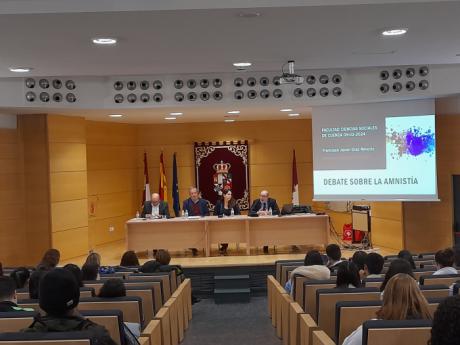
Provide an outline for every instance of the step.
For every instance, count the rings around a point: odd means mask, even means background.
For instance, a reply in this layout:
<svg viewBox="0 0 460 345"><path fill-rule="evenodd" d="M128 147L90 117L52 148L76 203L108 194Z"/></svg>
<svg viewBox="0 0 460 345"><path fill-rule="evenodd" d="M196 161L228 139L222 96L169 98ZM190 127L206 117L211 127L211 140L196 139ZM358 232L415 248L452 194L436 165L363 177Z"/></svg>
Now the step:
<svg viewBox="0 0 460 345"><path fill-rule="evenodd" d="M241 288L239 289L214 289L214 299L216 304L231 303L250 303L250 288Z"/></svg>
<svg viewBox="0 0 460 345"><path fill-rule="evenodd" d="M226 276L215 276L214 279L214 285L215 289L240 289L249 288L250 286L250 280L249 275L230 275Z"/></svg>

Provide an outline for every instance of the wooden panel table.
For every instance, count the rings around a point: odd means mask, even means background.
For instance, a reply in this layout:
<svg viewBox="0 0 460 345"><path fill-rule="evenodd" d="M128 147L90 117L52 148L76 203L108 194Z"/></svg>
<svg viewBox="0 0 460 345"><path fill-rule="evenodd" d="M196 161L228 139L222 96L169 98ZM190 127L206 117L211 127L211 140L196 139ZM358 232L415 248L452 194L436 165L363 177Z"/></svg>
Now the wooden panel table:
<svg viewBox="0 0 460 345"><path fill-rule="evenodd" d="M131 250L140 251L148 249L159 248L174 250L182 250L186 248L206 248L206 256L210 256L211 244L220 243L246 243L246 251L249 256L251 247L269 245L327 245L329 237L329 219L327 215L309 215L305 215L255 217L239 216L220 218L213 216L196 219L180 218L148 220L138 219L131 219L126 224L126 234L127 248Z"/></svg>

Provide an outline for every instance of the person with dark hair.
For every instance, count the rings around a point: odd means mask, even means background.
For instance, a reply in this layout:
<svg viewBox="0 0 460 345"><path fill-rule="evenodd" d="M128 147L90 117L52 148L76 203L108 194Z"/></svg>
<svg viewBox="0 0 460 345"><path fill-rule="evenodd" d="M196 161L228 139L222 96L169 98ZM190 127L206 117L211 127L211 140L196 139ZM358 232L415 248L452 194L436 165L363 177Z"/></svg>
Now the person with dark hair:
<svg viewBox="0 0 460 345"><path fill-rule="evenodd" d="M30 277L30 271L25 267L20 267L10 272L10 277L14 280L16 285L16 289L21 289L27 286L28 281Z"/></svg>
<svg viewBox="0 0 460 345"><path fill-rule="evenodd" d="M84 264L82 267L82 280L85 281L98 280L99 278L99 266L98 266L94 264Z"/></svg>
<svg viewBox="0 0 460 345"><path fill-rule="evenodd" d="M35 311L30 308L22 308L17 305L17 298L15 288L16 290L16 284L14 280L10 277L0 276L0 312L6 312L29 311Z"/></svg>
<svg viewBox="0 0 460 345"><path fill-rule="evenodd" d="M341 251L340 247L336 244L329 244L326 248L326 254L328 258L327 267L332 271L334 271L337 267L343 260L341 260Z"/></svg>
<svg viewBox="0 0 460 345"><path fill-rule="evenodd" d="M364 274L365 278L381 278L382 276L382 272L384 264L384 260L383 256L377 253L369 253L366 258L366 261L364 267Z"/></svg>
<svg viewBox="0 0 460 345"><path fill-rule="evenodd" d="M398 254L398 258L401 259L403 259L409 262L413 270L416 269L416 266L414 261L413 258L412 254L407 250L401 250Z"/></svg>
<svg viewBox="0 0 460 345"><path fill-rule="evenodd" d="M365 252L360 250L355 252L352 257L351 260L358 268L361 279L363 279L365 276L364 268L366 260L368 254Z"/></svg>
<svg viewBox="0 0 460 345"><path fill-rule="evenodd" d="M45 252L45 253L40 263L38 264L37 269L50 270L54 268L59 264L60 258L60 252L56 249L50 249Z"/></svg>
<svg viewBox="0 0 460 345"><path fill-rule="evenodd" d="M437 309L434 314L434 318L432 324L430 345L458 345L460 337L460 295L446 298L439 304Z"/></svg>
<svg viewBox="0 0 460 345"><path fill-rule="evenodd" d="M441 275L458 274L458 271L453 267L455 258L455 254L453 250L450 248L448 248L443 250L439 250L435 255L435 260L437 268L437 271L432 274L434 275Z"/></svg>
<svg viewBox="0 0 460 345"><path fill-rule="evenodd" d="M29 297L32 299L38 299L39 293L39 287L40 281L43 276L46 272L45 270L35 270L31 275L29 281Z"/></svg>
<svg viewBox="0 0 460 345"><path fill-rule="evenodd" d="M79 287L83 287L82 271L81 270L77 265L73 264L68 264L63 267L63 268L71 272L74 276L78 283Z"/></svg>
<svg viewBox="0 0 460 345"><path fill-rule="evenodd" d="M126 296L126 288L124 283L121 279L115 278L111 279L109 279L105 281L99 292L99 293L98 297L105 298L109 298L122 297Z"/></svg>
<svg viewBox="0 0 460 345"><path fill-rule="evenodd" d="M155 260L150 260L146 262L139 268L140 273L141 272L144 273L153 273L158 272L161 265Z"/></svg>
<svg viewBox="0 0 460 345"><path fill-rule="evenodd" d="M225 189L222 193L222 199L218 199L214 208L213 215L220 217L225 216L231 216L233 211L233 215L240 215L241 213L236 201L233 197L231 189ZM219 248L220 254L227 255L228 243L222 243Z"/></svg>
<svg viewBox="0 0 460 345"><path fill-rule="evenodd" d="M101 266L101 255L95 252L90 252L90 254L88 255L84 265L95 265L99 267Z"/></svg>
<svg viewBox="0 0 460 345"><path fill-rule="evenodd" d="M171 258L170 253L166 250L161 249L157 251L155 255L155 259L161 266L165 266L170 264Z"/></svg>
<svg viewBox="0 0 460 345"><path fill-rule="evenodd" d="M411 265L408 260L402 259L396 259L391 262L391 263L388 270L385 275L384 280L381 285L380 290L382 292L384 291L387 284L390 279L397 274L402 273L408 274L410 276L414 279L415 279Z"/></svg>
<svg viewBox="0 0 460 345"><path fill-rule="evenodd" d="M55 269L46 273L41 280L40 284L39 301L40 308L47 314L45 316L39 315L35 316L32 324L27 328L22 330L22 332L36 332L40 333L57 332L84 331L89 333L93 342L100 345L115 345L108 332L104 327L82 317L77 309L80 298L80 290L77 282L74 276L70 271L63 269Z"/></svg>
<svg viewBox="0 0 460 345"><path fill-rule="evenodd" d="M348 261L344 261L337 265L337 275L336 288L357 288L361 287L361 279L359 273L358 267L352 262Z"/></svg>
<svg viewBox="0 0 460 345"><path fill-rule="evenodd" d="M285 286L286 291L292 294L293 292L294 277L297 275L303 276L311 280L325 280L330 279L330 270L324 265L321 254L315 250L310 250L306 255L304 261L304 266L296 267L291 273L290 278L287 282Z"/></svg>
<svg viewBox="0 0 460 345"><path fill-rule="evenodd" d="M126 251L123 255L121 259L120 266L127 267L140 266L139 260L136 253L134 251L130 250L131 251Z"/></svg>

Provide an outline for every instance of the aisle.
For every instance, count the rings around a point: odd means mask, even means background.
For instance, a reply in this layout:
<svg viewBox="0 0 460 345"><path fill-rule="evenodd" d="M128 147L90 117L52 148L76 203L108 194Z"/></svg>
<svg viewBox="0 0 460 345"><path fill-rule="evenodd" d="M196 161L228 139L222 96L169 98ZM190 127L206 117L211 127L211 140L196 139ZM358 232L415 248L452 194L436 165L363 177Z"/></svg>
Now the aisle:
<svg viewBox="0 0 460 345"><path fill-rule="evenodd" d="M182 345L275 345L280 345L282 342L275 335L275 331L268 316L266 297L253 297L250 304L225 304L215 305L213 299L205 299L193 306L193 318L189 329L186 333L185 339Z"/></svg>

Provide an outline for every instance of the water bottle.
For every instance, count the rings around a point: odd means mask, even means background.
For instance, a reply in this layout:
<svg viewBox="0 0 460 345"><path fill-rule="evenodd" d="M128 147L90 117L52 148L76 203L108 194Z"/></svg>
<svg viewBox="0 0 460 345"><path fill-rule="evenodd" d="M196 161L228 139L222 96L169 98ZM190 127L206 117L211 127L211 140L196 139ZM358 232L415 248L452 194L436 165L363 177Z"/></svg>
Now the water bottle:
<svg viewBox="0 0 460 345"><path fill-rule="evenodd" d="M269 214L270 216L274 214L273 213L271 206L269 209Z"/></svg>
<svg viewBox="0 0 460 345"><path fill-rule="evenodd" d="M136 218L140 218L140 214L139 211L137 211L135 216Z"/></svg>
<svg viewBox="0 0 460 345"><path fill-rule="evenodd" d="M185 218L188 218L189 214L188 215L188 210L185 210Z"/></svg>
<svg viewBox="0 0 460 345"><path fill-rule="evenodd" d="M181 212L182 217L184 218L185 217L185 213L183 209Z"/></svg>
<svg viewBox="0 0 460 345"><path fill-rule="evenodd" d="M235 214L234 210L235 209L231 208L230 216L233 217Z"/></svg>

